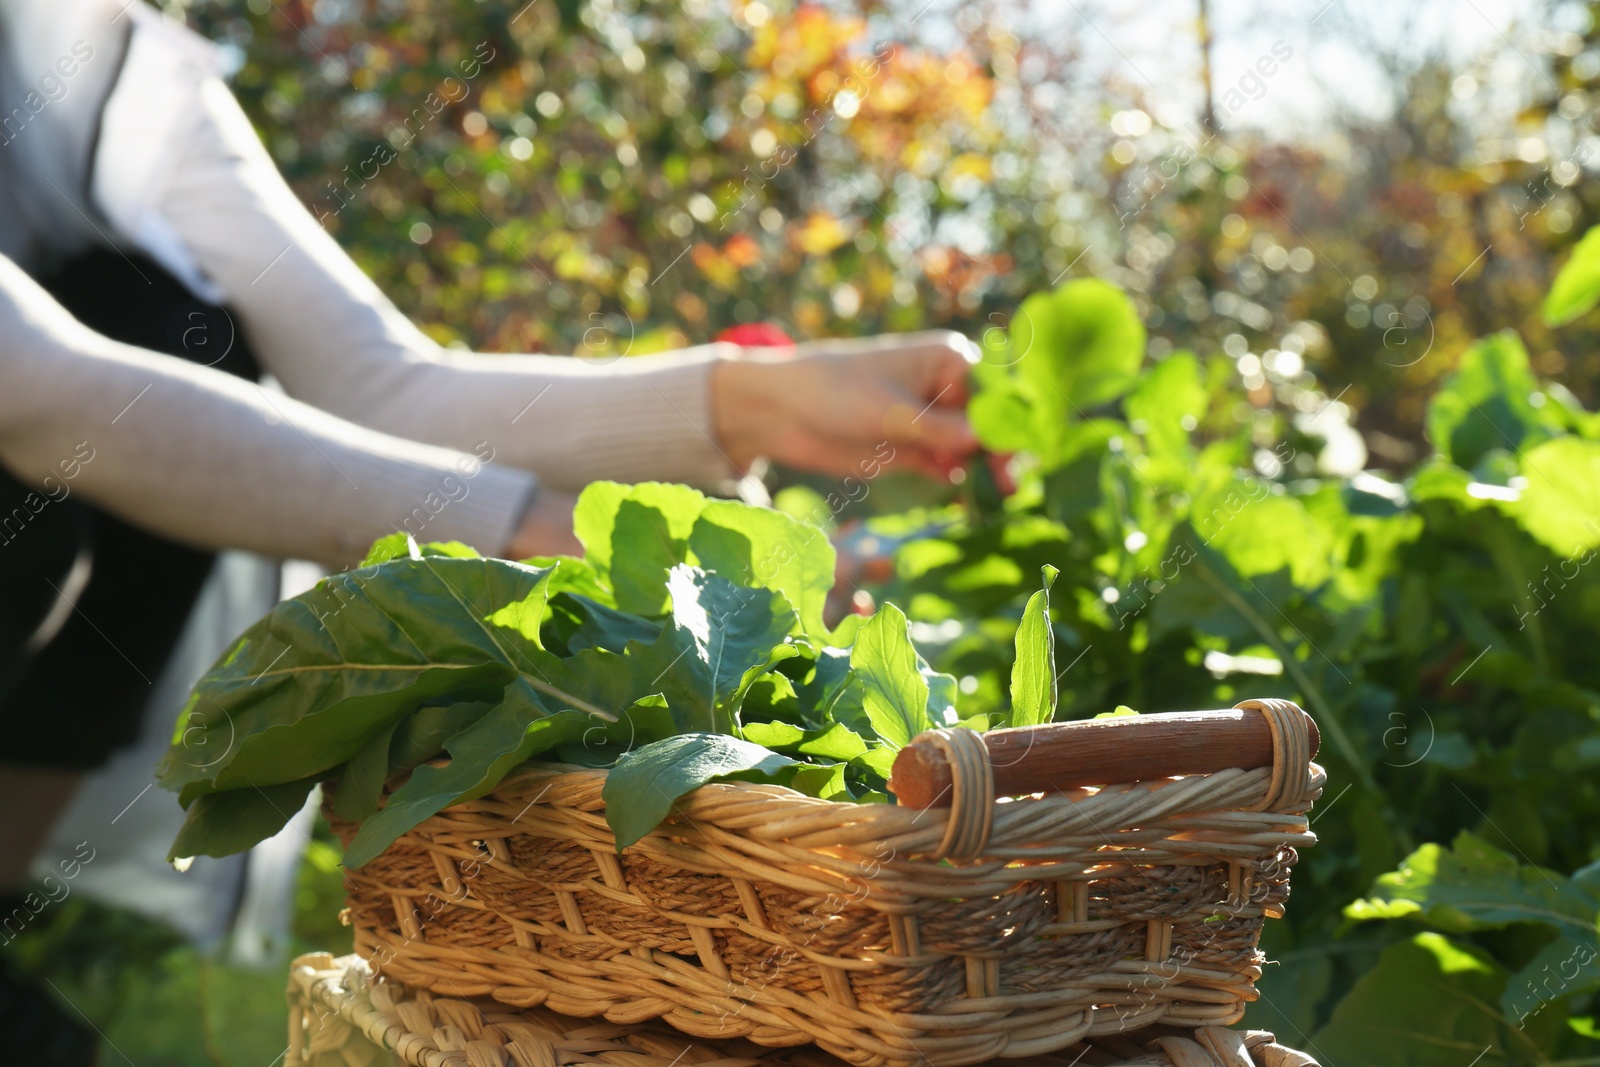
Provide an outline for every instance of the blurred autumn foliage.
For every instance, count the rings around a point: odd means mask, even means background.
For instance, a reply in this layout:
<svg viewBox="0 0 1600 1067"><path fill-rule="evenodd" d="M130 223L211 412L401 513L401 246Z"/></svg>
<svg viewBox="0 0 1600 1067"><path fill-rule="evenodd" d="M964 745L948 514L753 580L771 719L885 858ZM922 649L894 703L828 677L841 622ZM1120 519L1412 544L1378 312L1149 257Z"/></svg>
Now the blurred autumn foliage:
<svg viewBox="0 0 1600 1067"><path fill-rule="evenodd" d="M867 19L808 4L774 10L753 1L711 11L667 2L634 10L557 0L515 3L291 3L210 5L197 11L202 29L245 50L234 85L296 189L368 271L439 339L488 349L640 354L708 337L730 323L775 317L805 334L913 327L931 321L974 321L1013 260L1000 251L961 255L930 235L946 216L967 213L988 187L1001 138L988 112L995 89L994 56L965 48L940 53L870 38ZM1015 39L979 33L984 52L1015 52Z"/></svg>
<svg viewBox="0 0 1600 1067"><path fill-rule="evenodd" d="M1569 329L1558 342L1535 316L1558 250L1595 218L1596 187L1584 175L1599 60L1580 34L1546 34L1520 47L1527 100L1509 128L1475 98L1501 54L1460 70L1439 59L1392 63L1393 121L1341 119L1302 144L1277 143L1260 135L1155 123L1137 81L1084 77L1080 39L1018 39L1027 3L975 5L927 15L924 4L689 3L661 0L212 0L191 6L191 20L240 59L234 86L296 190L380 284L440 341L488 350L637 355L706 339L733 323L773 319L803 337L949 325L976 334L1005 324L1019 299L1068 275L1100 274L1134 293L1151 331L1153 357L1182 346L1232 355L1253 406L1286 415L1323 410L1334 396L1353 409L1376 465L1404 465L1418 451L1423 403L1469 339L1508 325L1522 329L1541 373L1561 378L1592 403L1594 329ZM1291 63L1298 42L1275 46Z"/></svg>

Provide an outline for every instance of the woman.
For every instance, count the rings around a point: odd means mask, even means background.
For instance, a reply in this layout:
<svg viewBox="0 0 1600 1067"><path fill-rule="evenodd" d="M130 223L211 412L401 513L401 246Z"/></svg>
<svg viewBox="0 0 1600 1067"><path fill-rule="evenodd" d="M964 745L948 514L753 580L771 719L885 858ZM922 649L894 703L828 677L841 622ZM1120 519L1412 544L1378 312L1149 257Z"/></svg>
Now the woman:
<svg viewBox="0 0 1600 1067"><path fill-rule="evenodd" d="M571 549L572 494L594 478L721 483L763 456L817 472L849 473L887 439L904 465L937 474L974 447L962 410L970 343L945 333L802 345L794 359L774 360L718 344L601 367L553 356L487 356L443 351L395 309L291 194L220 77L214 48L135 0L0 0L0 698L8 737L0 759L0 887L13 883L78 776L130 739L145 696L219 547L346 565L375 537L397 529L513 557ZM265 372L283 389L270 393L255 381Z"/></svg>

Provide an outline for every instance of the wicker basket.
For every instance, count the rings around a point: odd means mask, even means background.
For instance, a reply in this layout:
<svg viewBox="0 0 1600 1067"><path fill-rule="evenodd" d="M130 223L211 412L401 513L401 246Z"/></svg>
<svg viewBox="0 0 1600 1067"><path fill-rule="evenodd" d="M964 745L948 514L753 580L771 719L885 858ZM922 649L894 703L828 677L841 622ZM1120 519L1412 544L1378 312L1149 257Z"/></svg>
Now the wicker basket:
<svg viewBox="0 0 1600 1067"><path fill-rule="evenodd" d="M669 822L618 856L605 820L601 771L531 764L486 797L438 813L348 879L356 949L384 974L410 987L628 1024L658 1017L688 1034L776 1047L811 1042L860 1067L969 1064L1059 1050L1091 1036L1137 1031L1157 1023L1190 1028L1239 1021L1260 975L1259 931L1266 917L1280 915L1297 849L1315 842L1304 817L1326 778L1310 757L1309 719L1290 702L1245 701L1271 724L1273 765L1004 799L969 784L990 770L986 756L945 809L832 803L773 786L713 783L682 799Z"/></svg>
<svg viewBox="0 0 1600 1067"><path fill-rule="evenodd" d="M545 1008L511 1009L491 1001L436 997L375 978L359 956L304 955L293 962L288 989L290 1025L285 1067L551 1067L756 1067L845 1067L840 1060L812 1046L780 1050L765 1049L744 1039L713 1043L688 1038L658 1023L621 1024L563 1017ZM1311 1057L1277 1044L1270 1032L1205 1027L1187 1034L1156 1026L1132 1036L1112 1035L1032 1058L1033 1067L1317 1067Z"/></svg>

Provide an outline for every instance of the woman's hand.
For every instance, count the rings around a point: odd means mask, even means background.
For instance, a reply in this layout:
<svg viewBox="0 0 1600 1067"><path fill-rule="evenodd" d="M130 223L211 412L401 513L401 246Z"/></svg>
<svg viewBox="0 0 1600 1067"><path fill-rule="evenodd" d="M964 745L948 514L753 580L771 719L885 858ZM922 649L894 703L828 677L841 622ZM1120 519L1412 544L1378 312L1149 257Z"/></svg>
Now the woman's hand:
<svg viewBox="0 0 1600 1067"><path fill-rule="evenodd" d="M796 468L841 476L854 474L887 443L895 449L893 464L945 479L977 445L965 415L967 373L978 357L975 345L957 332L937 331L853 340L807 341L779 357L749 349L743 358L717 363L712 376L712 418L723 450L742 473L760 455Z"/></svg>

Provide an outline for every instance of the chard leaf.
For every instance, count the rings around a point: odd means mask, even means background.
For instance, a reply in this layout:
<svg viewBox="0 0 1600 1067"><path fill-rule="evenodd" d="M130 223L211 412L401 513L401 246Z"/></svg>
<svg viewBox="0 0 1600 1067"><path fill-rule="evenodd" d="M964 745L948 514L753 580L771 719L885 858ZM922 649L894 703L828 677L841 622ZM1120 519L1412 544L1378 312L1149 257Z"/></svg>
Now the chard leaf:
<svg viewBox="0 0 1600 1067"><path fill-rule="evenodd" d="M929 687L919 668L918 656L910 640L907 619L897 607L886 603L859 632L850 659L851 670L863 687L863 702L866 715L876 735L893 748L902 747L918 734L934 726L927 712Z"/></svg>
<svg viewBox="0 0 1600 1067"><path fill-rule="evenodd" d="M446 745L451 761L443 766L418 766L408 781L392 794L383 808L362 824L345 852L345 865L357 869L383 852L394 840L449 805L477 798L492 790L518 764L559 746L591 737L620 741L662 736L671 731L670 717L660 699L647 699L632 706L614 723L600 722L581 712L567 711L532 719L512 705L502 705L453 738Z"/></svg>
<svg viewBox="0 0 1600 1067"><path fill-rule="evenodd" d="M804 741L807 732L796 726L783 722L759 722L743 724L740 731L743 738L748 741L776 751L794 748Z"/></svg>
<svg viewBox="0 0 1600 1067"><path fill-rule="evenodd" d="M629 492L630 486L610 481L597 481L586 486L580 494L574 507L573 520L574 533L584 548L584 557L600 579L608 584L613 551L612 536L618 508Z"/></svg>
<svg viewBox="0 0 1600 1067"><path fill-rule="evenodd" d="M1012 358L1023 381L1031 385L1041 413L1057 424L1084 417L1084 411L1120 396L1135 384L1145 348L1145 329L1130 298L1113 285L1097 278L1071 280L1053 291L1037 293L1023 301L1011 322Z"/></svg>
<svg viewBox="0 0 1600 1067"><path fill-rule="evenodd" d="M852 799L845 777L846 766L842 762L830 765L803 765L796 768L788 783L789 787L812 797L848 801Z"/></svg>
<svg viewBox="0 0 1600 1067"><path fill-rule="evenodd" d="M668 594L664 587L668 570L688 559L688 538L708 499L703 494L684 486L647 482L629 487L603 482L590 484L580 496L574 512L574 528L594 569L609 581L619 610L640 615L661 615L666 609Z"/></svg>
<svg viewBox="0 0 1600 1067"><path fill-rule="evenodd" d="M795 632L823 639L829 633L823 621L823 606L834 581L836 552L822 531L776 511L751 507L731 501L711 501L699 515L689 539L689 546L703 567L741 585L759 586L780 593L797 614Z"/></svg>
<svg viewBox="0 0 1600 1067"><path fill-rule="evenodd" d="M492 708L491 703L480 701L421 707L402 719L396 726L388 751L390 773L408 770L442 753L446 741L478 720Z"/></svg>
<svg viewBox="0 0 1600 1067"><path fill-rule="evenodd" d="M854 681L850 668L850 650L824 646L818 650L809 676L796 689L802 708L810 709L805 721L814 726L825 726L834 722L843 723L859 733L870 730L861 701L861 689Z"/></svg>
<svg viewBox="0 0 1600 1067"><path fill-rule="evenodd" d="M570 654L592 647L622 653L630 643L652 644L660 635L662 628L658 622L616 610L583 595L562 594L552 599L551 612L563 620L557 627L565 632L565 645Z"/></svg>
<svg viewBox="0 0 1600 1067"><path fill-rule="evenodd" d="M740 729L744 739L775 751L847 761L867 752L867 744L859 735L841 724L836 724L824 730L804 730L784 722L747 723Z"/></svg>
<svg viewBox="0 0 1600 1067"><path fill-rule="evenodd" d="M1464 831L1449 848L1426 843L1402 862L1398 870L1378 877L1369 898L1355 901L1345 911L1354 920L1411 918L1448 932L1468 933L1530 923L1553 927L1556 937L1506 982L1500 1008L1514 1022L1536 1011L1549 999L1586 992L1600 985L1600 898L1587 891L1581 881L1572 881L1559 874L1528 865Z"/></svg>
<svg viewBox="0 0 1600 1067"><path fill-rule="evenodd" d="M1021 452L1038 446L1032 427L1034 416L1033 407L1014 377L1006 376L992 385L985 386L973 396L968 405L968 417L978 438L985 448L998 453Z"/></svg>
<svg viewBox="0 0 1600 1067"><path fill-rule="evenodd" d="M1471 471L1491 450L1522 451L1549 438L1558 419L1553 406L1536 407L1533 397L1540 392L1521 339L1509 330L1477 340L1462 356L1456 370L1429 402L1426 419L1427 434L1439 454L1450 459L1458 467Z"/></svg>
<svg viewBox="0 0 1600 1067"><path fill-rule="evenodd" d="M846 761L856 758L867 751L867 745L860 735L841 724L835 724L824 732L808 731L805 738L795 749L801 754Z"/></svg>
<svg viewBox="0 0 1600 1067"><path fill-rule="evenodd" d="M407 533L397 532L378 539L370 548L358 568L366 568L395 559L420 558L424 556L435 556L453 558L482 558L474 548L461 542L430 542L419 544Z"/></svg>
<svg viewBox="0 0 1600 1067"><path fill-rule="evenodd" d="M890 775L897 753L895 749L882 745L873 747L850 761L851 766L864 769L886 782Z"/></svg>
<svg viewBox="0 0 1600 1067"><path fill-rule="evenodd" d="M749 742L721 734L691 733L666 738L625 754L608 773L602 796L606 804L606 818L614 833L619 852L652 831L670 812L675 801L701 785L734 774L753 771L771 776L796 765L796 761Z"/></svg>
<svg viewBox="0 0 1600 1067"><path fill-rule="evenodd" d="M740 708L741 722L802 721L801 704L791 679L778 671L770 671L756 677L747 689Z"/></svg>
<svg viewBox="0 0 1600 1067"><path fill-rule="evenodd" d="M354 822L364 820L379 809L384 785L389 769L389 753L393 736L399 725L398 721L372 737L348 762L340 778L334 801L334 810L339 817Z"/></svg>
<svg viewBox="0 0 1600 1067"><path fill-rule="evenodd" d="M1493 1007L1506 987L1506 971L1482 951L1429 931L1388 947L1335 1008L1327 1024L1315 1033L1309 1043L1322 1063L1370 1065L1374 1067L1456 1067L1476 1053L1486 1062L1522 1062L1530 1033L1518 1033ZM1535 1037L1548 1026L1536 1015L1528 1027Z"/></svg>
<svg viewBox="0 0 1600 1067"><path fill-rule="evenodd" d="M1563 325L1579 317L1600 302L1600 226L1587 231L1574 248L1570 257L1558 273L1544 302L1542 312L1546 324L1553 327Z"/></svg>
<svg viewBox="0 0 1600 1067"><path fill-rule="evenodd" d="M1012 726L1040 725L1052 721L1057 701L1054 643L1049 614L1049 591L1058 573L1055 567L1046 564L1043 569L1044 588L1029 598L1015 637L1016 656L1010 684Z"/></svg>
<svg viewBox="0 0 1600 1067"><path fill-rule="evenodd" d="M188 809L184 823L169 851L169 861L201 856L219 857L241 852L278 833L303 806L316 782L315 777L257 788L249 787L199 797Z"/></svg>
<svg viewBox="0 0 1600 1067"><path fill-rule="evenodd" d="M305 593L285 601L247 631L231 651L195 686L157 780L187 801L200 794L243 785L265 786L326 773L354 755L369 739L420 706L441 701L511 701L529 710L574 706L545 680L556 661L533 641L551 572L495 560L427 556L394 560L333 576Z"/></svg>
<svg viewBox="0 0 1600 1067"><path fill-rule="evenodd" d="M1235 477L1212 492L1196 496L1190 519L1208 545L1226 557L1240 577L1249 578L1287 568L1296 586L1313 590L1331 578L1338 531L1328 517L1315 514L1298 498L1269 492L1260 479Z"/></svg>
<svg viewBox="0 0 1600 1067"><path fill-rule="evenodd" d="M726 579L685 565L674 568L667 580L673 612L660 638L647 654L640 654L640 662L659 671L650 686L666 695L681 728L731 732L740 700L751 682L781 659L797 654L795 647L782 644L794 624L794 615L782 598L768 590L738 586Z"/></svg>
<svg viewBox="0 0 1600 1067"><path fill-rule="evenodd" d="M1580 565L1592 557L1592 551L1600 542L1600 443L1566 435L1528 449L1521 462L1528 481L1517 501L1506 506L1528 533L1558 555L1576 559Z"/></svg>
<svg viewBox="0 0 1600 1067"><path fill-rule="evenodd" d="M610 589L601 579L601 575L591 563L584 559L567 556L537 556L519 561L525 565L541 569L554 567L556 574L550 579L549 596L553 599L563 593L586 597L613 609L615 605Z"/></svg>

